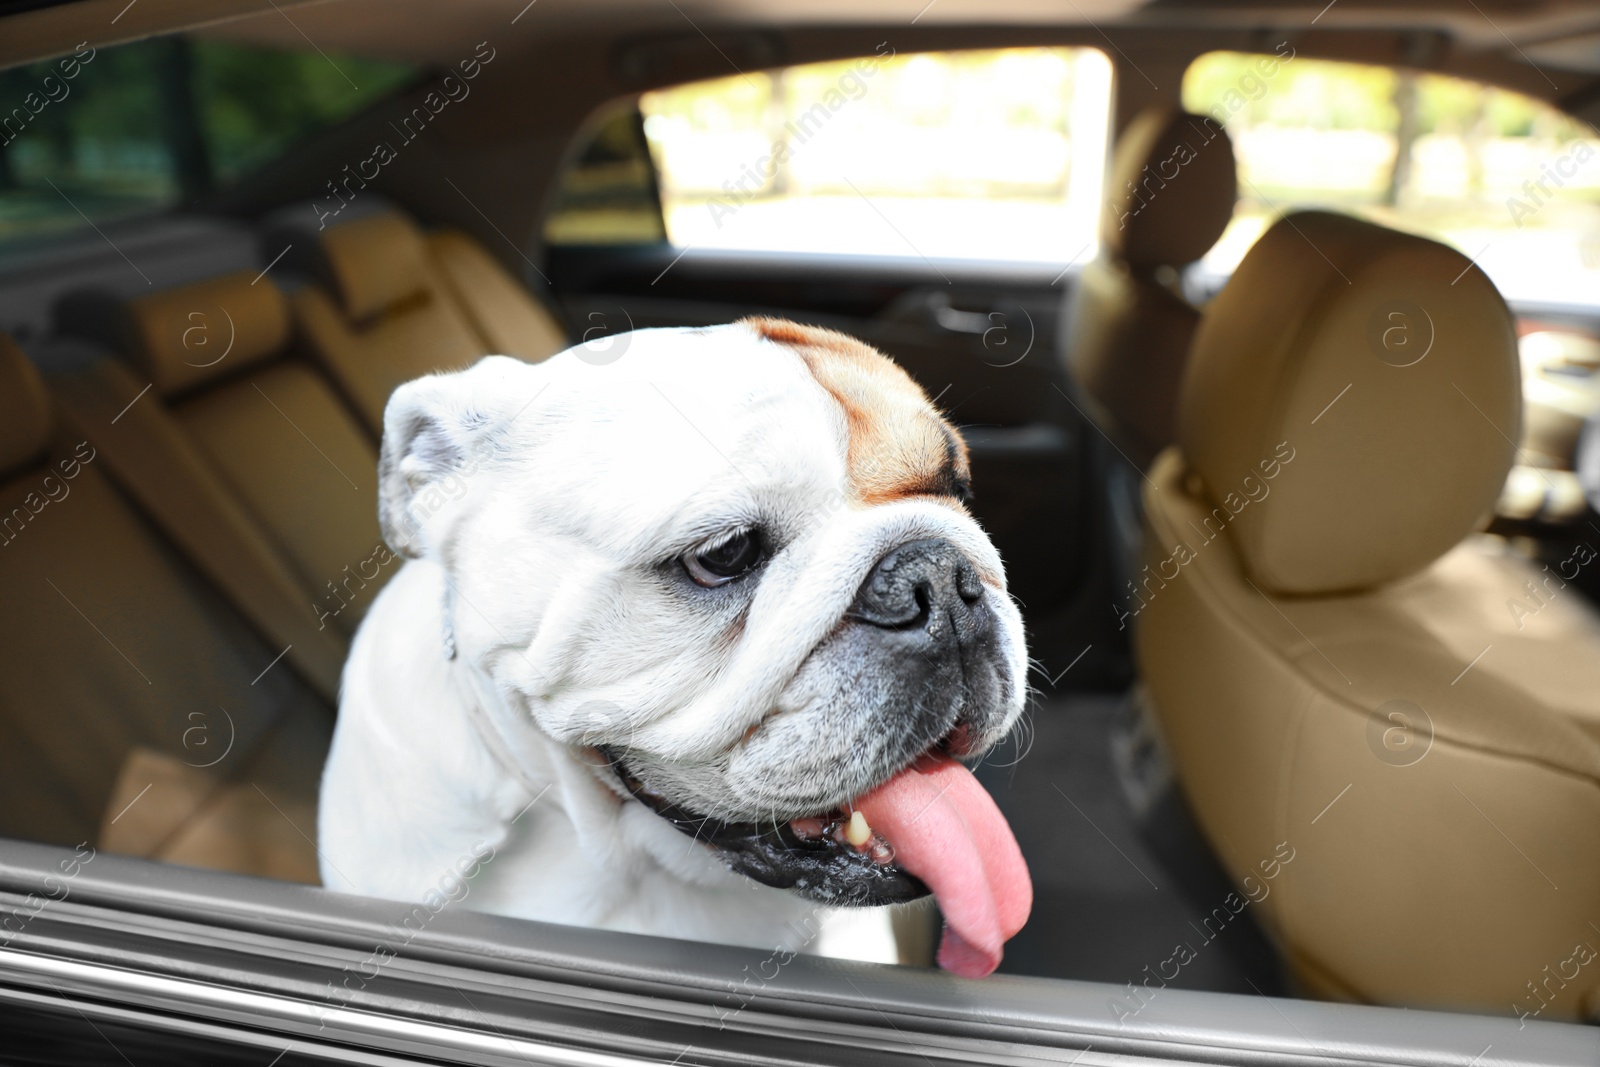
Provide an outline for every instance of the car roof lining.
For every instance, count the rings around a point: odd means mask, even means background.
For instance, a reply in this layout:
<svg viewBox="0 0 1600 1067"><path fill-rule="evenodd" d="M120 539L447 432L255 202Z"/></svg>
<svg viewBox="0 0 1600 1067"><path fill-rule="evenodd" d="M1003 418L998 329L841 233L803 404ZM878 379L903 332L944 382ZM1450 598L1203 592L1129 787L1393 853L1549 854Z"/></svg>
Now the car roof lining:
<svg viewBox="0 0 1600 1067"><path fill-rule="evenodd" d="M86 27L105 27L88 37L96 47L182 29L209 37L281 47L303 48L436 65L453 65L482 41L557 73L572 70L573 43L596 45L615 74L619 59L640 46L659 51L676 37L686 58L662 65L671 77L647 80L660 84L733 73L724 39L736 46L756 35L781 42L773 65L844 56L851 52L815 46L864 34L904 52L972 46L975 31L999 46L1026 43L1087 43L1135 54L1164 43L1181 45L1191 54L1238 45L1240 36L1275 42L1288 36L1309 55L1345 54L1342 38L1381 44L1356 58L1473 77L1554 101L1587 104L1600 64L1600 12L1575 0L1486 0L1470 6L1443 0L1342 0L1329 6L1264 4L1258 0L1092 0L1064 6L1047 0L937 0L911 20L902 4L825 0L797 9L773 0L686 0L673 6L647 0L539 0L537 8L510 0L458 0L444 18L437 4L420 0L177 0L161 5L128 5L125 0L77 0L1 17L0 67L66 53L83 41ZM1591 36L1594 50L1556 46ZM1584 63L1585 71L1559 67L1561 61ZM618 77L619 93L647 86L626 84Z"/></svg>
<svg viewBox="0 0 1600 1067"><path fill-rule="evenodd" d="M541 242L540 224L577 131L598 112L645 89L769 67L874 54L886 40L900 53L1039 44L1101 47L1118 67L1115 127L1148 106L1175 103L1184 72L1195 56L1212 50L1271 51L1287 37L1300 55L1378 64L1401 64L1479 80L1548 100L1600 126L1600 78L1535 68L1502 50L1473 50L1430 29L1341 29L1333 14L1350 5L1358 22L1372 9L1340 0L1314 28L1291 34L1272 27L1285 21L1280 13L1235 10L1238 25L1220 25L1220 6L1173 17L1210 23L1207 28L1165 29L1147 8L1114 25L956 25L932 20L932 13L966 0L938 0L924 20L735 29L686 2L681 24L651 36L618 18L583 32L565 12L571 0L539 0L513 28L511 6L491 8L502 27L482 37L484 0L471 0L449 19L422 15L410 0L401 0L384 33L435 31L440 42L432 53L453 67L486 39L499 52L491 75L473 81L475 104L450 114L435 135L407 147L402 164L385 173L385 193L432 225L457 226L478 237L513 271L521 270L511 254L532 255ZM325 52L383 23L371 18L373 0L325 0L273 9L271 0L173 0L173 10L115 0L83 0L0 20L0 58L24 37L39 46L47 37L39 20L56 19L52 50L75 48L91 10L139 27L141 34L199 23L204 35L250 40L264 20L238 16L263 9L304 49L301 30ZM210 198L202 209L247 218L320 190L326 178L369 153L393 108L406 109L438 80L435 70L395 98L310 137L286 155ZM595 6L627 11L634 0L619 0ZM333 32L350 15L366 12L340 35ZM495 220L501 235L484 225L479 210ZM1297 21L1308 26L1316 13L1300 10ZM520 33L536 15L548 23ZM503 234L515 235L515 248L503 247ZM1568 21L1600 21L1598 12ZM496 178L505 174L520 175L513 185ZM1417 5L1417 21L1432 9Z"/></svg>

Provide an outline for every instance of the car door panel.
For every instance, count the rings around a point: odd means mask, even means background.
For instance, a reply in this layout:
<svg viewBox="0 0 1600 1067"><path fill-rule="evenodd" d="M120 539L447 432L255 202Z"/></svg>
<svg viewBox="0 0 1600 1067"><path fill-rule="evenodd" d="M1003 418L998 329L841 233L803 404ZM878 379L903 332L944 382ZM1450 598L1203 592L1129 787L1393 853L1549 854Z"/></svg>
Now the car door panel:
<svg viewBox="0 0 1600 1067"><path fill-rule="evenodd" d="M893 356L964 431L972 458L976 515L993 537L1008 567L1014 590L1030 612L1041 614L1068 604L1079 587L1090 551L1092 518L1083 478L1083 421L1062 389L1056 368L1057 318L1072 273L1053 266L985 265L877 257L708 251L660 246L553 247L546 263L554 289L580 340L642 327L707 325L755 314L777 315L846 332Z"/></svg>

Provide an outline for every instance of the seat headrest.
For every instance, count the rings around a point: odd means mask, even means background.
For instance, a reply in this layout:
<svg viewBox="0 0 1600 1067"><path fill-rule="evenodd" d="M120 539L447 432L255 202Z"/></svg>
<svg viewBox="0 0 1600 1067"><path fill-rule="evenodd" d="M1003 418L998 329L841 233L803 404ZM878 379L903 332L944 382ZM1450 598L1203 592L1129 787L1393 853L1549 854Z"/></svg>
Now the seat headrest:
<svg viewBox="0 0 1600 1067"><path fill-rule="evenodd" d="M37 370L10 338L0 333L0 476L5 476L29 465L45 451L54 428L54 421L49 396Z"/></svg>
<svg viewBox="0 0 1600 1067"><path fill-rule="evenodd" d="M281 351L290 339L290 318L286 299L270 278L250 271L243 271L129 300L117 310L114 336L90 327L89 333L121 348L149 376L161 396L168 397L223 376ZM61 317L93 316L92 296L62 308Z"/></svg>
<svg viewBox="0 0 1600 1067"><path fill-rule="evenodd" d="M1164 106L1144 111L1127 126L1116 144L1109 181L1106 208L1101 217L1101 239L1110 256L1138 267L1183 266L1201 258L1222 234L1231 218L1237 195L1237 177L1233 147L1226 131L1213 119Z"/></svg>
<svg viewBox="0 0 1600 1067"><path fill-rule="evenodd" d="M1250 575L1264 589L1281 593L1351 592L1403 577L1427 565L1466 536L1495 503L1512 464L1521 416L1520 377L1512 317L1494 286L1465 256L1441 244L1330 213L1304 212L1281 218L1257 243L1201 318L1180 400L1178 441L1190 468L1191 488L1206 493L1219 525L1226 525Z"/></svg>
<svg viewBox="0 0 1600 1067"><path fill-rule="evenodd" d="M383 212L330 228L322 235L322 247L346 315L357 324L371 319L428 289L425 237L415 223L399 212Z"/></svg>

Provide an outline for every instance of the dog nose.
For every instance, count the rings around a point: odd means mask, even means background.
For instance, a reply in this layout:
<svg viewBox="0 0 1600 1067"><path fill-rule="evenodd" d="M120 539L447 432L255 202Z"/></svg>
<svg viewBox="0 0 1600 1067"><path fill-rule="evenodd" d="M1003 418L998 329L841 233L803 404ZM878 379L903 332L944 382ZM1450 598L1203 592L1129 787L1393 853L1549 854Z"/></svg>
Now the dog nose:
<svg viewBox="0 0 1600 1067"><path fill-rule="evenodd" d="M902 544L881 557L860 587L848 615L853 619L888 630L919 630L936 637L955 637L964 644L975 635L984 589L976 570L964 554L946 539L925 539Z"/></svg>

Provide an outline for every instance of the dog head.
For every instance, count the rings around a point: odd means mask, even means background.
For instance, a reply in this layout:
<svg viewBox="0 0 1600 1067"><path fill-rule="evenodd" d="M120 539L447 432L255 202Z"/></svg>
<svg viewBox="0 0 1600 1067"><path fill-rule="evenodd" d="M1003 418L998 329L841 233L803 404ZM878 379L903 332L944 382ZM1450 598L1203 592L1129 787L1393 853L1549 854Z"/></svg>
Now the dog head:
<svg viewBox="0 0 1600 1067"><path fill-rule="evenodd" d="M442 565L455 592L454 628L462 660L489 678L508 706L558 742L605 754L598 771L625 795L714 848L734 870L830 904L880 904L926 893L929 861L903 862L916 828L863 842L858 810L893 826L927 789L900 796L888 787L916 772L932 780L998 744L1024 709L1026 657L1021 623L995 549L967 509L969 471L964 441L902 369L864 344L830 331L759 318L717 328L644 330L629 335L625 357L598 366L578 347L535 366L491 356L466 371L421 379L397 389L386 411L379 506L385 537L396 551ZM978 819L970 812L938 814L971 790L946 783L922 829Z"/></svg>

